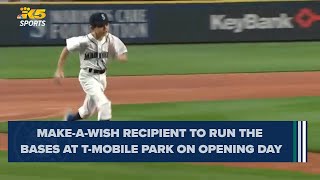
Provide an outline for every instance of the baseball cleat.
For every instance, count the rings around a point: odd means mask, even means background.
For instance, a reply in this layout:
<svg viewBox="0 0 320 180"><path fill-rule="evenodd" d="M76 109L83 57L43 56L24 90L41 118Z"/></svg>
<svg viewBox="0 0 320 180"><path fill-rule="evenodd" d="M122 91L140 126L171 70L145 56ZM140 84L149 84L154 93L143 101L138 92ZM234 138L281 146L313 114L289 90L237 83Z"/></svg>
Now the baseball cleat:
<svg viewBox="0 0 320 180"><path fill-rule="evenodd" d="M67 113L64 118L65 121L73 121L73 114L71 113Z"/></svg>
<svg viewBox="0 0 320 180"><path fill-rule="evenodd" d="M72 112L72 109L70 108L65 111L64 121L73 121L74 116Z"/></svg>

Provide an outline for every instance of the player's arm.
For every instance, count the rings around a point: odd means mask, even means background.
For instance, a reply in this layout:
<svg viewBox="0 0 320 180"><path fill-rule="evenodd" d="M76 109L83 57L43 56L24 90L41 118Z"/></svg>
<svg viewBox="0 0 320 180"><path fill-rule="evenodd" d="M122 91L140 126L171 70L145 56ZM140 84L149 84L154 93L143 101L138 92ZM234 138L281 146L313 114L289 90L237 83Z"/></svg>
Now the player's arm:
<svg viewBox="0 0 320 180"><path fill-rule="evenodd" d="M59 58L57 67L55 75L55 77L62 78L64 78L64 65L69 54L69 52L67 48L68 47L64 47L61 53Z"/></svg>
<svg viewBox="0 0 320 180"><path fill-rule="evenodd" d="M111 44L110 43L109 51L113 56L113 58L121 62L126 62L128 61L128 57L127 52L128 52L127 48L122 41L118 38L114 36L112 36L112 40L113 40Z"/></svg>
<svg viewBox="0 0 320 180"><path fill-rule="evenodd" d="M125 53L117 55L116 59L120 61L121 62L126 62L128 60L127 53Z"/></svg>
<svg viewBox="0 0 320 180"><path fill-rule="evenodd" d="M56 78L64 78L64 66L68 56L70 52L78 51L80 49L81 45L85 43L86 42L82 42L83 40L83 38L81 37L73 37L68 39L67 38L66 43L67 45L63 48L60 54L55 75Z"/></svg>

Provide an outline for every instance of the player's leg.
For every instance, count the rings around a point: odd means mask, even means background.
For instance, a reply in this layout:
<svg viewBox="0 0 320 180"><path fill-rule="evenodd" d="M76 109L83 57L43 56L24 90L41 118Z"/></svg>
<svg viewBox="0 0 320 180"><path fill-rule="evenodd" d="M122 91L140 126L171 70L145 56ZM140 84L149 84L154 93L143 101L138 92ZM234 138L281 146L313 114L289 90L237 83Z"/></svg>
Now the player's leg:
<svg viewBox="0 0 320 180"><path fill-rule="evenodd" d="M91 116L93 114L98 110L98 120L101 121L107 121L111 120L112 116L111 101L106 97L102 91L98 92L94 95L87 95L88 98L85 99L83 106L80 107L77 113L73 114L69 114L66 118L67 121L74 121L84 119ZM91 100L87 100L87 99L89 99ZM94 104L97 103L97 105Z"/></svg>
<svg viewBox="0 0 320 180"><path fill-rule="evenodd" d="M107 84L106 77L105 73L97 76L97 83L94 89L94 94L93 98L95 102L97 108L98 114L98 120L101 121L107 121L111 120L112 116L111 106L111 102L106 96L104 92L106 88Z"/></svg>
<svg viewBox="0 0 320 180"><path fill-rule="evenodd" d="M95 113L96 109L95 103L93 97L92 99L90 95L86 95L86 97L84 101L82 106L79 108L77 113L73 114L69 113L66 118L67 121L74 121L88 118L89 117Z"/></svg>
<svg viewBox="0 0 320 180"><path fill-rule="evenodd" d="M98 75L92 76L84 82L86 83L81 83L83 87L84 90L87 94L94 102L95 107L98 111L98 120L111 120L112 116L111 111L111 101L105 96L104 91L107 85L106 79L106 75L104 74L100 74L102 75Z"/></svg>
<svg viewBox="0 0 320 180"><path fill-rule="evenodd" d="M84 119L90 116L94 113L96 108L95 101L92 95L94 94L95 90L94 90L97 85L97 82L95 78L82 69L79 74L79 81L82 88L86 94L86 96L82 106L78 109L78 112L74 114L70 113L69 113L65 116L65 120L70 121L74 121L82 119Z"/></svg>
<svg viewBox="0 0 320 180"><path fill-rule="evenodd" d="M83 106L79 108L79 112L77 114L73 115L69 118L72 121L77 120L82 118L86 115L89 115L93 113L93 107L96 107L98 111L98 120L110 120L112 116L111 113L111 101L105 96L104 91L107 85L106 78L105 74L100 75L90 76L85 72L80 72L80 75L79 80L82 87L86 94L87 94L86 99L91 101L85 101Z"/></svg>
<svg viewBox="0 0 320 180"><path fill-rule="evenodd" d="M104 92L100 90L99 92L98 90L94 96L94 97L96 104L98 112L98 120L101 121L107 121L111 120L112 116L111 101L105 96Z"/></svg>
<svg viewBox="0 0 320 180"><path fill-rule="evenodd" d="M79 116L82 118L80 119L85 119L93 115L96 111L96 106L95 102L93 98L91 98L91 96L87 94L85 100L83 104L78 110Z"/></svg>
<svg viewBox="0 0 320 180"><path fill-rule="evenodd" d="M99 103L98 110L98 120L102 121L105 120L111 120L112 116L112 111L111 102L107 97L104 92L107 86L106 74L101 74L100 76L101 92L97 94L101 97L99 97L99 101L96 103Z"/></svg>

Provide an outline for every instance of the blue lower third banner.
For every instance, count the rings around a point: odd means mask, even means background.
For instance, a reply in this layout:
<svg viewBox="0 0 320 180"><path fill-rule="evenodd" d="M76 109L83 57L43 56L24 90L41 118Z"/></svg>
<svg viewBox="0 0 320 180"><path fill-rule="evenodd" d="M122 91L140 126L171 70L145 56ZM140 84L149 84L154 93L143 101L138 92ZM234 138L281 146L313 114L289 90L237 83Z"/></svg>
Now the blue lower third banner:
<svg viewBox="0 0 320 180"><path fill-rule="evenodd" d="M11 162L307 162L307 121L302 121L182 121L116 121L112 122L86 121L73 122L45 121L11 121L8 127L8 161Z"/></svg>

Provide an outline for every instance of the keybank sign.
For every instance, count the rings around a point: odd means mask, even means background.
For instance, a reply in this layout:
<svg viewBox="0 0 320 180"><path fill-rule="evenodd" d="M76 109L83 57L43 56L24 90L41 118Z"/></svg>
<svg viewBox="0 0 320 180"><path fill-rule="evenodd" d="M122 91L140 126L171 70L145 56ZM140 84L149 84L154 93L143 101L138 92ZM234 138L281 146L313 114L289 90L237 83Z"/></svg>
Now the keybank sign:
<svg viewBox="0 0 320 180"><path fill-rule="evenodd" d="M309 8L300 8L297 12L293 17L288 15L287 13L281 13L275 17L264 17L257 14L245 14L240 18L230 18L225 15L210 15L210 30L227 30L231 31L235 33L240 33L246 30L265 29L290 29L295 28L295 26L305 29L310 28L316 23L320 20L320 15L316 13L313 9Z"/></svg>
<svg viewBox="0 0 320 180"><path fill-rule="evenodd" d="M294 26L292 22L293 17L289 17L286 13L282 13L277 17L262 17L257 14L244 14L243 17L239 18L228 18L227 15L210 15L210 30L229 30L235 33L240 33L246 30L263 29L289 29L294 28Z"/></svg>

